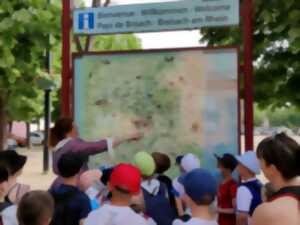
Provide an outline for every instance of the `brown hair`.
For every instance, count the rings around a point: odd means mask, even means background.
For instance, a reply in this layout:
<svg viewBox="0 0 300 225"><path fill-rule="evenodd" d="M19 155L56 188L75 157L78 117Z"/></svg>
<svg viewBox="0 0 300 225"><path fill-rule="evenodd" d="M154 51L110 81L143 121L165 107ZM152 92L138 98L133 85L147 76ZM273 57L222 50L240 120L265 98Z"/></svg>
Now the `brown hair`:
<svg viewBox="0 0 300 225"><path fill-rule="evenodd" d="M171 166L171 162L170 158L166 154L158 152L154 152L153 151L152 156L155 162L156 166L156 173L161 174L162 174L167 171L170 167Z"/></svg>
<svg viewBox="0 0 300 225"><path fill-rule="evenodd" d="M49 223L53 215L54 211L54 201L50 194L48 192L42 191L33 191L26 193L22 198L19 204L17 212L17 218L20 225L39 225L44 224L44 220L49 220Z"/></svg>
<svg viewBox="0 0 300 225"><path fill-rule="evenodd" d="M258 145L257 152L257 157L260 159L264 159L267 165L274 165L281 174L284 179L288 180L296 177L300 175L300 163L299 165L300 157L300 145L294 140L288 136L284 133L281 133L274 136L266 138Z"/></svg>
<svg viewBox="0 0 300 225"><path fill-rule="evenodd" d="M51 147L52 147L56 146L58 142L59 142L65 138L67 133L69 133L73 128L73 119L69 118L61 118L57 120L54 127L50 130L50 138L49 143Z"/></svg>

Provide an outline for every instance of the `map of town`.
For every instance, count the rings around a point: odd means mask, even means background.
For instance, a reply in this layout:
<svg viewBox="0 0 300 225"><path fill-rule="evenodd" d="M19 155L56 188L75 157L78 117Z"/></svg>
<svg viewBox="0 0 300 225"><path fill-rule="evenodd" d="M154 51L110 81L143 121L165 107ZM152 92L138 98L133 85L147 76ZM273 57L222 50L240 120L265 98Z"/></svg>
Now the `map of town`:
<svg viewBox="0 0 300 225"><path fill-rule="evenodd" d="M75 116L79 129L81 137L87 140L96 140L106 137L120 137L137 132L142 132L145 136L138 141L124 144L115 149L115 161L130 161L134 153L138 151L157 151L166 152L174 159L176 155L189 152L197 154L202 160L202 164L206 167L210 167L213 159L213 153L228 151L237 153L238 149L237 134L237 58L235 50L213 50L191 49L189 50L177 50L155 51L114 54L100 54L82 56L75 59ZM92 159L92 164L101 161L113 163L112 159L106 155L102 154Z"/></svg>

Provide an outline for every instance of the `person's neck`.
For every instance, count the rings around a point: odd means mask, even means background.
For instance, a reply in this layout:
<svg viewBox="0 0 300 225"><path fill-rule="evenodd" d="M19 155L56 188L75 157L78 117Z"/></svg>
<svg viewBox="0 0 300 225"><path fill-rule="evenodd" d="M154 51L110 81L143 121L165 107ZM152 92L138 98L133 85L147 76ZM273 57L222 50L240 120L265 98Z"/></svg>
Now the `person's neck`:
<svg viewBox="0 0 300 225"><path fill-rule="evenodd" d="M223 183L225 183L233 179L232 176L232 174L230 173L224 173L223 176L224 178Z"/></svg>
<svg viewBox="0 0 300 225"><path fill-rule="evenodd" d="M242 176L242 180L245 181L252 180L250 179L255 179L256 178L255 175L251 174L246 174Z"/></svg>
<svg viewBox="0 0 300 225"><path fill-rule="evenodd" d="M77 181L76 176L74 177L68 178L64 178L63 181L64 184L67 185L73 186L77 186Z"/></svg>
<svg viewBox="0 0 300 225"><path fill-rule="evenodd" d="M293 179L287 180L283 179L283 178L278 176L278 177L276 176L271 182L274 186L276 190L279 190L285 187L295 186L299 186L300 184L300 178L297 178L297 177Z"/></svg>
<svg viewBox="0 0 300 225"><path fill-rule="evenodd" d="M192 217L195 218L197 218L205 220L212 220L214 219L209 209L209 206L202 206L195 205L191 206L192 213Z"/></svg>
<svg viewBox="0 0 300 225"><path fill-rule="evenodd" d="M130 198L126 199L116 197L112 197L111 200L111 205L124 207L128 207L130 203Z"/></svg>

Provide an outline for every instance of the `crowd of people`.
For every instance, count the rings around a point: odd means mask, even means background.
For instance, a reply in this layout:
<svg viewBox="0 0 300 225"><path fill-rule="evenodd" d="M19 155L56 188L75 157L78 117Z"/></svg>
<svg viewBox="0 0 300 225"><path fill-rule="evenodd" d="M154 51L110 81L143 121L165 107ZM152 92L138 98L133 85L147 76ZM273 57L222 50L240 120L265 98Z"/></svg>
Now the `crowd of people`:
<svg viewBox="0 0 300 225"><path fill-rule="evenodd" d="M194 154L190 153L177 156L174 166L178 167L179 176L172 179L165 174L173 164L169 156L161 152L150 153L143 151L138 152L130 162L96 168L91 170L87 165L89 156L106 151L112 152L114 147L128 141L133 141L143 137L139 133L118 139L109 138L95 142L86 142L78 138L76 128L72 120L64 118L57 121L51 132L51 144L53 148L53 170L57 177L48 191L30 191L30 187L19 183L18 179L26 162L27 158L14 151L0 151L0 225L135 225L283 225L300 225L300 145L284 133L274 135L263 140L255 151L248 151L238 156L230 154L215 155L217 166L223 178L219 182L211 172L201 167L201 160ZM269 182L264 185L256 177L262 171ZM239 174L238 179L234 174L234 170Z"/></svg>

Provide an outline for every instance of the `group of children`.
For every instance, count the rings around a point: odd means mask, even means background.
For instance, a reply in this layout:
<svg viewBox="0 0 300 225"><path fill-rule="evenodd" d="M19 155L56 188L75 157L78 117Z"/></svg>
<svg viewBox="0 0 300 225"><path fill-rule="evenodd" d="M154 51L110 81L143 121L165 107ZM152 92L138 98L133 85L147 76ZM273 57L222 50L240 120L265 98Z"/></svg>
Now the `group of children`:
<svg viewBox="0 0 300 225"><path fill-rule="evenodd" d="M272 155L265 153L267 148L276 148L267 146L259 147L257 155L252 150L239 156L234 156L230 154L215 155L218 167L223 178L220 183L208 170L201 168L200 161L196 155L190 153L175 158L181 175L173 180L164 173L171 167L171 160L166 154L158 152L150 154L146 152L138 152L134 157L131 163L122 163L109 167L104 167L94 170L82 171L86 158L76 152L67 152L61 155L57 163L57 171L60 177L60 185L52 186L48 192L38 191L28 192L22 195L21 200L11 201L9 194L13 186L19 185L14 178L16 171L19 175L27 159L15 152L7 151L0 153L0 206L1 216L0 225L8 225L12 224L27 225L117 225L125 224L136 225L261 225L259 212L264 207L263 200L270 201L276 196L278 198L288 194L300 199L300 189L298 184L299 168L295 160L300 158L300 149L298 144L294 149L280 142L282 154L278 153L284 159L290 157L290 166L298 170L290 175L289 179L295 179L295 183L292 188L275 187L273 183L266 186L266 197L262 198L263 186L255 176L260 173L260 163L263 167L263 171L268 174L275 174L277 168L287 173L287 168L279 168L276 163L267 161ZM293 222L288 225L299 225L300 218L296 215ZM264 160L276 166L268 171L268 165ZM241 182L233 174L234 170L238 172ZM12 165L18 165L18 169L13 170ZM267 177L271 180L276 178Z"/></svg>

